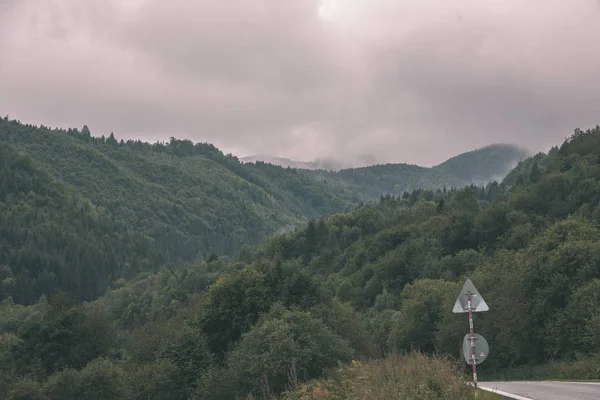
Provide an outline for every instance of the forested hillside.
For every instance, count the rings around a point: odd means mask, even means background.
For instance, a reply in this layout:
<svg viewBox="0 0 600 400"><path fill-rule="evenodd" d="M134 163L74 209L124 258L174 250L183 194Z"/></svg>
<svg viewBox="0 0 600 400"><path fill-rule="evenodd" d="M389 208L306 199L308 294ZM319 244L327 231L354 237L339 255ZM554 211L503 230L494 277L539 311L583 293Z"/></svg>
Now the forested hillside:
<svg viewBox="0 0 600 400"><path fill-rule="evenodd" d="M258 244L266 235L291 229L306 220L343 210L361 201L362 197L346 190L311 179L296 171L262 163L243 165L236 158L224 155L212 145L173 139L168 143L149 144L141 141L117 141L112 134L107 138L94 138L86 127L82 131L51 129L23 124L0 118L0 141L9 143L13 148L30 158L42 169L115 218L135 230L152 239L154 246L170 260L194 261L197 257L207 258L212 254L232 254L244 245Z"/></svg>
<svg viewBox="0 0 600 400"><path fill-rule="evenodd" d="M16 302L26 304L37 301L42 294L51 295L57 287L74 293L79 299L91 300L104 293L110 282L120 277L133 277L141 271L150 270L152 265L164 263L165 257L154 249L150 240L109 216L105 212L66 188L46 173L37 169L29 159L18 155L10 146L0 142L0 301L10 297Z"/></svg>
<svg viewBox="0 0 600 400"><path fill-rule="evenodd" d="M312 171L306 172L309 176L314 175L331 183L360 193L371 199L378 198L382 195L400 195L420 188L433 190L445 187L461 187L471 183L451 175L428 168L405 164L386 164L367 167L341 170L337 172Z"/></svg>
<svg viewBox="0 0 600 400"><path fill-rule="evenodd" d="M261 162L287 167L299 169L318 170L337 170L341 169L341 165L334 160L298 161L280 157L274 157L266 155L258 155L256 156L250 156L239 158L244 163L252 163Z"/></svg>
<svg viewBox="0 0 600 400"><path fill-rule="evenodd" d="M437 166L430 168L400 163L376 165L366 167L342 169L338 171L301 171L305 174L361 194L370 199L375 199L388 194L397 196L419 189L435 190L441 188L463 187L471 184L484 185L490 182L501 180L519 162L525 159L529 155L526 151L513 145L506 145L496 144L458 155Z"/></svg>
<svg viewBox="0 0 600 400"><path fill-rule="evenodd" d="M445 191L417 190L396 198L387 196L350 212L313 220L300 230L272 237L252 251L244 251L233 264L222 260L199 261L193 265L164 267L159 273L145 273L134 279L118 279L101 299L81 304L68 295L58 294L29 306L15 305L9 298L0 305L0 397L48 399L100 398L107 399L247 399L250 392L255 398L301 398L307 380L318 379L332 369L329 381L315 381L311 388L332 387L337 393L364 394L352 367L358 361L416 349L458 358L461 340L469 328L464 316L451 313L452 305L466 276L472 279L490 306L490 312L475 314L476 330L487 338L491 351L479 374L505 374L546 365L561 365L561 379L576 372L578 379L599 379L600 345L598 339L600 303L600 127L586 131L578 131L561 146L521 163L504 182ZM418 386L433 398L462 378L436 372ZM388 373L370 362L359 375L381 392L385 387L378 377ZM392 356L383 364L394 369L394 378L407 380L404 391L424 375L403 379L405 372ZM442 372L448 368L418 357L411 371L426 371L423 362ZM326 396L312 389L311 399ZM348 366L340 372L339 363Z"/></svg>
<svg viewBox="0 0 600 400"><path fill-rule="evenodd" d="M63 130L29 125L3 118L0 122L0 140L33 162L35 167L110 219L119 222L120 229L136 234L157 253L151 256L154 270L164 262L189 262L221 255L233 255L243 247L257 245L270 234L289 231L311 219L332 214L378 198L387 193L399 194L419 188L431 189L464 185L466 181L434 169L398 164L346 170L335 173L289 169L265 163L242 164L235 157L225 155L212 145L172 139L167 143L150 144L139 141L119 141L111 134L108 138L92 136L88 128ZM82 299L98 295L102 290L82 290ZM130 250L129 257L133 259L150 257ZM31 273L26 265L17 263L10 267L19 271L27 269ZM110 274L100 280L109 282L120 274ZM19 295L15 300L21 302L24 297ZM35 295L49 292L36 290ZM118 268L125 274L126 267Z"/></svg>
<svg viewBox="0 0 600 400"><path fill-rule="evenodd" d="M496 180L501 180L516 164L529 156L529 152L514 145L502 144L494 144L458 155L433 168L441 173L445 173L460 179L477 184L478 183L485 183Z"/></svg>
<svg viewBox="0 0 600 400"><path fill-rule="evenodd" d="M396 163L387 163L387 167L398 168L407 168L418 171L423 175L421 183L427 184L426 176L430 170L434 170L432 174L444 175L459 179L464 183L479 182L487 182L500 179L518 163L529 156L529 152L515 145L505 144L493 144L482 148L457 155L432 168L419 168L414 165ZM382 165L377 163L375 157L364 156L338 160L334 159L318 159L312 162L305 162L297 161L286 158L274 157L266 155L259 155L240 158L245 163L265 162L276 165L301 169L334 171L349 170L368 171L372 165L381 169ZM348 176L348 172L340 174ZM403 181L398 181L399 185Z"/></svg>

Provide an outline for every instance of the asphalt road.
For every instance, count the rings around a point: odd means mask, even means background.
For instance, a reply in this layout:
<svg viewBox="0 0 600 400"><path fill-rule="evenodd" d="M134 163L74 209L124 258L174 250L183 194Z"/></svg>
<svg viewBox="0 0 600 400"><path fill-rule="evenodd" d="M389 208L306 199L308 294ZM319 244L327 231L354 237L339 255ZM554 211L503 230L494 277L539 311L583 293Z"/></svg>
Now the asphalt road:
<svg viewBox="0 0 600 400"><path fill-rule="evenodd" d="M479 388L489 391L492 391L509 399L526 400L600 400L600 383L568 382L547 381L533 382L524 382L479 382Z"/></svg>

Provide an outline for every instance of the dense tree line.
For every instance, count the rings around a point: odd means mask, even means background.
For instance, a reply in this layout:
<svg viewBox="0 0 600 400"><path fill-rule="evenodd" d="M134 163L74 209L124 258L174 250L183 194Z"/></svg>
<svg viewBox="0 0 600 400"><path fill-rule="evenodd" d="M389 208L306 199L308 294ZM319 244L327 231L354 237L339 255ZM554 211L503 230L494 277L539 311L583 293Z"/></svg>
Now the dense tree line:
<svg viewBox="0 0 600 400"><path fill-rule="evenodd" d="M148 143L138 140L117 140L113 132L108 136L93 137L88 127L64 130L19 123L6 117L0 119L0 140L32 160L38 167L112 217L153 240L154 246L171 261L193 261L198 258L206 259L212 255L233 255L245 245L258 245L267 235L291 230L309 220L352 208L362 201L370 201L385 193L398 194L420 188L434 189L444 187L463 186L468 181L452 174L461 172L452 166L439 170L399 164L347 170L336 173L321 171L301 171L260 162L243 164L234 156L224 154L213 145L172 138L167 142ZM472 170L480 170L480 158L511 160L518 155L509 147L492 158L487 148L476 152L479 158L473 160Z"/></svg>
<svg viewBox="0 0 600 400"><path fill-rule="evenodd" d="M193 261L198 258L208 259L212 254L232 255L244 245L257 245L265 236L280 231L290 230L309 219L347 209L363 200L361 196L339 187L332 186L292 170L261 163L253 164L241 164L234 156L226 156L212 145L171 138L170 142L149 144L138 140L117 141L112 133L108 138L92 136L88 128L63 130L24 124L4 118L0 120L0 140L32 160L42 170L112 217L153 240L154 246L171 261Z"/></svg>
<svg viewBox="0 0 600 400"><path fill-rule="evenodd" d="M0 142L0 301L9 297L17 303L29 304L38 300L41 295L49 296L58 288L73 293L80 299L91 300L104 293L110 282L121 277L131 277L140 272L152 269L153 264L162 264L166 259L154 249L152 241L124 225L66 188L46 173L37 169L29 159L19 155L8 146Z"/></svg>
<svg viewBox="0 0 600 400"><path fill-rule="evenodd" d="M367 167L346 169L337 172L309 171L304 173L318 176L334 185L338 185L363 194L369 199L378 198L381 194L400 195L406 191L410 192L420 189L435 189L445 187L459 187L470 184L467 180L459 179L448 173L429 168L405 164L386 164Z"/></svg>
<svg viewBox="0 0 600 400"><path fill-rule="evenodd" d="M494 144L483 148L467 152L451 158L443 163L434 167L435 170L449 174L457 178L475 183L488 182L494 180L498 180L514 167L516 163L525 159L529 156L529 152L514 145L502 144Z"/></svg>
<svg viewBox="0 0 600 400"><path fill-rule="evenodd" d="M237 258L215 257L183 263L165 263L161 270L112 280L106 293L95 301L82 302L70 293L56 292L29 305L16 304L11 296L0 304L0 397L11 399L64 399L87 398L118 399L220 399L269 398L352 361L418 350L460 358L460 341L468 329L464 316L451 313L452 305L466 276L474 281L492 310L476 315L477 330L487 338L492 352L480 372L484 374L521 366L541 365L554 361L593 360L585 364L587 376L599 378L593 354L600 354L598 315L600 311L600 248L600 127L577 132L560 146L520 163L502 183L446 189L409 191L398 196L382 195L378 201L324 218L313 217L306 225L291 232L270 237L258 247L244 247Z"/></svg>
<svg viewBox="0 0 600 400"><path fill-rule="evenodd" d="M417 190L434 190L444 187L463 187L472 184L482 185L500 179L509 172L516 163L526 158L529 153L513 145L493 145L458 155L437 166L429 168L407 164L394 164L376 165L368 167L344 169L336 172L316 171L305 171L309 176L316 176L338 186L347 188L363 195L370 199L378 198L381 194L399 195Z"/></svg>

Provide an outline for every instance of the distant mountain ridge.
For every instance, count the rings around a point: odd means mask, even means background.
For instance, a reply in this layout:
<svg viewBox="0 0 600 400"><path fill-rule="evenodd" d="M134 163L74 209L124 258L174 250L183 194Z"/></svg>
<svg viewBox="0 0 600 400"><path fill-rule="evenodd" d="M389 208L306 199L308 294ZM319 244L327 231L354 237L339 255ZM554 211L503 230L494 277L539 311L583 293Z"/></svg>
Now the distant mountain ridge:
<svg viewBox="0 0 600 400"><path fill-rule="evenodd" d="M265 156L244 157L247 163L264 163L299 169L303 173L315 179L346 188L369 198L375 198L383 194L401 195L406 192L418 189L436 189L444 187L460 187L472 184L481 185L494 181L500 181L520 162L530 155L528 151L512 144L494 144L457 155L434 167L424 167L416 165L403 163L372 164L365 166L349 168L340 168L341 162L332 161L327 164L316 162L299 162L289 159ZM369 160L364 156L365 163Z"/></svg>
<svg viewBox="0 0 600 400"><path fill-rule="evenodd" d="M87 128L66 130L35 126L0 118L0 140L59 182L112 217L153 241L153 246L174 261L194 261L197 257L208 258L211 254L232 255L245 245L255 245L270 234L290 230L308 220L341 211L360 203L364 198L345 189L324 183L293 170L265 164L242 164L234 157L227 156L210 144L172 138L169 142L152 144L133 140L119 141L111 134L108 138L92 136Z"/></svg>
<svg viewBox="0 0 600 400"><path fill-rule="evenodd" d="M152 264L162 264L166 260L156 250L151 240L78 195L26 157L20 155L8 144L0 142L0 237L0 277L3 281L0 287L0 302L9 297L19 303L30 303L35 301L43 294L49 295L57 288L71 292L83 299L92 299L105 292L111 280L125 276L134 276L137 272L149 270Z"/></svg>
<svg viewBox="0 0 600 400"><path fill-rule="evenodd" d="M329 160L317 160L312 165L321 169L286 168L266 162L245 163L233 156L225 155L213 145L172 138L169 142L152 144L136 140L117 140L112 133L109 137L94 137L85 125L81 130L40 127L0 118L0 139L13 151L31 161L35 167L105 214L107 221L119 221L126 233L139 236L168 260L190 262L198 258L206 259L214 255L233 255L245 246L257 244L270 235L291 230L310 220L346 210L388 194L402 196L417 189L438 189L469 185L474 180L483 181L506 174L506 165L520 161L522 154L509 145L488 147L459 155L433 168L404 164L391 164L333 170L340 167ZM357 156L350 162L367 163L373 161L367 156Z"/></svg>
<svg viewBox="0 0 600 400"><path fill-rule="evenodd" d="M475 150L432 168L403 164L390 164L332 172L291 169L259 162L246 165L208 144L174 139L164 144L91 137L88 129L64 131L26 125L0 118L0 398L11 399L207 399L222 400L265 397L282 400L323 398L384 399L433 394L449 399L474 399L478 397L465 382L456 348L464 336L464 322L450 312L466 276L471 277L493 308L493 318L480 318L477 331L492 339L497 350L482 372L486 379L554 379L558 377L597 378L600 349L598 338L600 306L600 127L576 132L559 147L524 160L499 183L443 190L439 187L496 175L518 152L499 146ZM285 234L271 236L255 249L243 247L236 258L219 257L195 258L197 252L251 243L285 225L308 219L308 224ZM399 197L386 196L343 212L335 208L372 196L390 188L403 194ZM405 191L412 185L437 186L436 190Z"/></svg>
<svg viewBox="0 0 600 400"><path fill-rule="evenodd" d="M447 173L459 179L478 184L484 183L495 180L500 181L521 161L531 156L530 152L514 144L492 144L479 149L463 153L449 159L433 168L443 173Z"/></svg>
<svg viewBox="0 0 600 400"><path fill-rule="evenodd" d="M265 155L255 155L253 156L241 157L240 161L244 163L248 163L263 162L284 167L285 168L292 168L312 170L317 170L338 171L342 169L362 167L370 166L376 164L376 159L374 156L366 155L360 155L347 158L342 161L332 157L324 158L318 158L313 161L303 161L293 160L288 158Z"/></svg>
<svg viewBox="0 0 600 400"><path fill-rule="evenodd" d="M461 180L475 182L488 181L492 178L500 179L520 162L531 155L529 151L514 144L495 143L487 146L459 154L431 168L444 173L448 173ZM241 162L246 163L262 162L289 168L315 170L340 171L346 169L363 168L386 165L415 165L403 163L378 163L376 157L368 155L360 155L341 160L332 157L328 158L318 158L313 161L303 161L293 160L289 158L279 157L262 154L238 158Z"/></svg>

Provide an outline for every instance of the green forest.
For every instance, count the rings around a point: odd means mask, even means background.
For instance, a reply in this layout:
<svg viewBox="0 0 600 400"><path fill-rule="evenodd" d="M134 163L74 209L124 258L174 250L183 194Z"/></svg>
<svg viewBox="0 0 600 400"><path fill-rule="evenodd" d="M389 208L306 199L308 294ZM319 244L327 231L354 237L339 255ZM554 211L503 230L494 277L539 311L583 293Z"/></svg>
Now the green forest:
<svg viewBox="0 0 600 400"><path fill-rule="evenodd" d="M347 210L380 197L382 193L403 193L403 189L418 187L437 188L459 186L464 182L452 176L461 170L456 168L444 175L419 167L408 167L401 164L346 171L323 177L324 171L307 171L280 167L265 163L243 164L236 157L224 154L212 145L171 138L170 142L150 144L140 141L117 141L114 135L94 137L88 128L63 130L25 124L7 118L0 118L0 137L3 181L0 190L7 218L0 256L0 265L4 265L2 279L10 279L0 290L0 301L10 296L19 304L32 304L42 295L48 296L57 288L73 293L79 300L93 300L105 292L109 284L121 278L130 279L140 272L157 271L165 264L191 264L224 256L234 257L258 245L270 234L289 232L316 218ZM485 153L496 174L506 169L506 164L525 156L509 146L501 151L479 150L474 154ZM477 162L467 152L460 160ZM367 170L366 179L359 177Z"/></svg>
<svg viewBox="0 0 600 400"><path fill-rule="evenodd" d="M343 169L335 172L327 171L301 171L311 177L315 177L331 184L339 186L360 194L370 200L389 194L397 196L420 189L436 190L444 187L451 188L463 187L473 184L482 185L499 179L505 175L519 162L525 159L530 153L514 145L497 144L460 154L436 166L429 168L416 165L400 163L375 165L367 167Z"/></svg>
<svg viewBox="0 0 600 400"><path fill-rule="evenodd" d="M464 316L450 312L465 277L472 279L491 309L475 316L475 327L490 343L490 356L480 369L481 377L600 379L600 127L576 131L562 144L520 162L502 181L479 185L460 185L441 179L436 187L375 193L374 178L363 185L343 171L327 179L322 171L298 171L262 163L244 164L209 145L176 140L157 144L92 137L88 129L66 131L22 124L7 118L0 122L0 393L2 399L267 399L368 398L366 388L379 388L381 396L390 381L381 382L382 369L392 368L394 375L415 384L402 386L407 398L473 398L460 357L461 339L469 329ZM435 168L463 181L469 164L455 159ZM386 170L381 179L387 186L394 166L371 168L367 175ZM491 159L469 154L473 164Z"/></svg>

